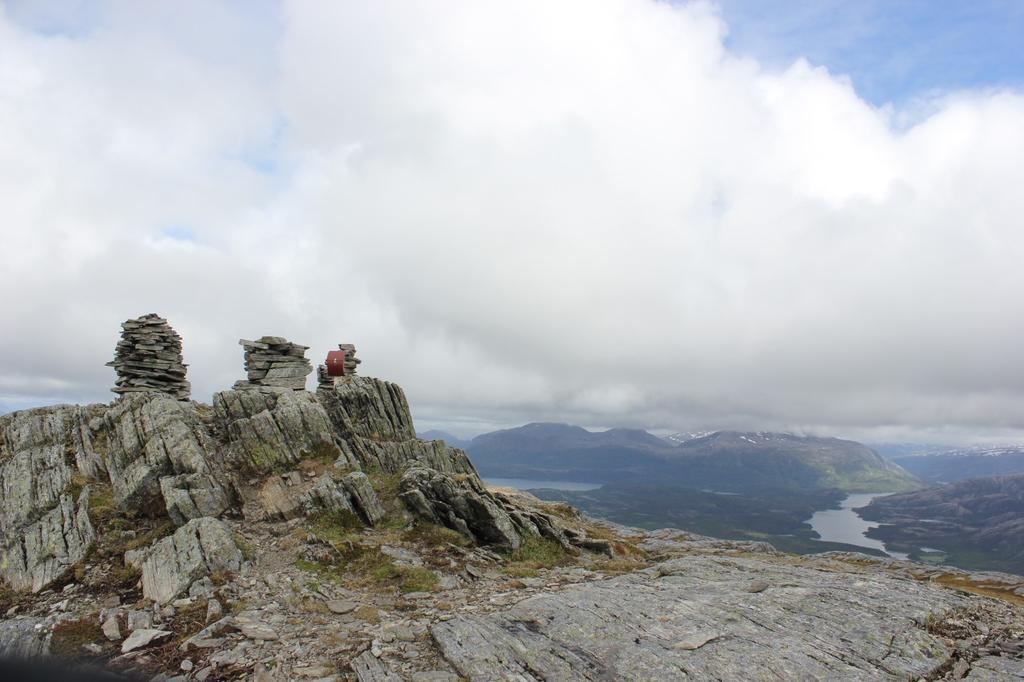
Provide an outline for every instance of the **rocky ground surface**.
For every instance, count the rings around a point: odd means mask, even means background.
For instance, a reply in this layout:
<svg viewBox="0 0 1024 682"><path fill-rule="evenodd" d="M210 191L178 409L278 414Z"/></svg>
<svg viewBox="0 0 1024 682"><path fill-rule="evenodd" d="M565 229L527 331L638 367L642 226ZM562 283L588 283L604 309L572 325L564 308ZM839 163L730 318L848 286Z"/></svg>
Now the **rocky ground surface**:
<svg viewBox="0 0 1024 682"><path fill-rule="evenodd" d="M593 521L564 505L545 503L522 493L485 488L463 452L417 439L401 388L375 379L355 377L317 393L223 391L211 407L151 394L133 394L108 406L58 406L0 416L0 550L0 655L60 658L150 680L406 680L438 682L448 680L848 679L1019 680L1024 676L1024 579L1006 574L979 574L851 554L787 555L764 543L721 541L671 530L645 531Z"/></svg>

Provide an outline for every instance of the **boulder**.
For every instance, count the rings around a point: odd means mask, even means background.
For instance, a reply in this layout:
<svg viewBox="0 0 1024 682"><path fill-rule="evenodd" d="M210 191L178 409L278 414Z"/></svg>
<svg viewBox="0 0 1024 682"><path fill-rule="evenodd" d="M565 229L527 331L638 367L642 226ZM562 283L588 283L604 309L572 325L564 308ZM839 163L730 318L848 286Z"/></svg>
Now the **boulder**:
<svg viewBox="0 0 1024 682"><path fill-rule="evenodd" d="M231 530L223 521L206 517L192 520L174 532L171 536L158 541L151 547L142 563L142 583L144 596L160 604L169 602L186 591L194 581L218 571L238 571L243 561L243 556Z"/></svg>

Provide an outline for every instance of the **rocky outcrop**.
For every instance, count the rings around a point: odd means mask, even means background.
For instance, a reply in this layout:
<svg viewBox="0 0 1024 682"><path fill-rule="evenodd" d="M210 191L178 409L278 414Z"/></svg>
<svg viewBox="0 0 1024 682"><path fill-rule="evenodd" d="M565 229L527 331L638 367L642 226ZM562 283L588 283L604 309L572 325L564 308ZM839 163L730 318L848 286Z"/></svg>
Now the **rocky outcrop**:
<svg viewBox="0 0 1024 682"><path fill-rule="evenodd" d="M214 474L211 464L217 447L193 404L182 402L160 393L138 393L127 395L107 410L103 417L107 442L107 467L117 503L124 509L151 514L161 514L167 509L161 493L161 477L185 474Z"/></svg>
<svg viewBox="0 0 1024 682"><path fill-rule="evenodd" d="M11 533L23 524L36 520L40 515L54 507L76 473L97 474L103 470L93 446L88 423L91 415L97 406L85 407L61 405L16 412L0 417L0 527Z"/></svg>
<svg viewBox="0 0 1024 682"><path fill-rule="evenodd" d="M213 405L215 416L227 445L228 457L250 473L263 474L278 470L293 468L301 459L314 458L326 461L340 461L344 466L357 467L356 459L324 409L312 393L294 391L280 392L226 391L215 394Z"/></svg>
<svg viewBox="0 0 1024 682"><path fill-rule="evenodd" d="M363 469L397 473L412 465L423 466L449 473L462 473L476 475L475 469L464 451L449 447L442 441L425 441L417 439L407 400L401 388L395 384L371 377L337 376L331 387L320 387L317 392L317 398L328 414L338 433L343 434L353 455Z"/></svg>
<svg viewBox="0 0 1024 682"><path fill-rule="evenodd" d="M946 661L953 651L923 627L930 614L965 604L968 599L951 591L939 591L927 585L882 574L851 575L747 557L687 556L618 578L579 585L519 602L505 611L483 616L464 615L433 625L432 634L447 659L469 680L495 680L726 679L915 679L928 675Z"/></svg>
<svg viewBox="0 0 1024 682"><path fill-rule="evenodd" d="M218 571L237 571L241 567L243 555L229 527L222 521L211 518L200 518L191 521L177 530L173 535L157 542L146 554L142 562L142 583L144 596L158 603L167 603L186 591L197 580Z"/></svg>
<svg viewBox="0 0 1024 682"><path fill-rule="evenodd" d="M122 323L122 337L115 348L115 359L107 365L114 368L117 374L116 386L110 390L121 395L135 392L160 392L181 400L189 400L190 384L185 379L187 366L183 363L181 337L168 325L167 321L154 313Z"/></svg>
<svg viewBox="0 0 1024 682"><path fill-rule="evenodd" d="M501 497L487 490L476 475L452 475L426 468L413 466L403 476L400 483L400 497L409 509L418 516L456 531L477 543L506 551L518 549L526 536L547 538L567 547L572 543L563 524L551 515L517 504L512 497ZM583 538L580 532L575 537Z"/></svg>
<svg viewBox="0 0 1024 682"><path fill-rule="evenodd" d="M17 590L39 591L65 575L75 564L83 559L91 547L95 538L95 532L88 516L88 488L80 493L77 504L70 494L62 494L56 507L46 513L37 521L23 528L4 549L0 561L0 574L7 583Z"/></svg>
<svg viewBox="0 0 1024 682"><path fill-rule="evenodd" d="M317 391L324 405L336 423L344 424L345 429L360 437L376 441L403 441L416 439L416 435L404 391L396 384L375 378L354 376L341 378L331 389Z"/></svg>

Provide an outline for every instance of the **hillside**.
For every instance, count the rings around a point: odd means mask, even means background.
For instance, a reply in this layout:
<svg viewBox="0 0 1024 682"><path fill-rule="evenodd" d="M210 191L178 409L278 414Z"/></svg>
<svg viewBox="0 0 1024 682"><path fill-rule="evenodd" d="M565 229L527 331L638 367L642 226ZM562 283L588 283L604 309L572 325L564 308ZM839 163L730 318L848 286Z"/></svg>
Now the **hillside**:
<svg viewBox="0 0 1024 682"><path fill-rule="evenodd" d="M783 488L815 489L834 488L850 492L883 492L907 490L918 487L915 478L862 444L838 439L795 436L790 434L721 432L684 440L678 445L640 430L620 429L592 433L580 427L561 424L529 424L522 427L485 434L474 438L466 447L484 476L583 481L598 483L670 483L687 487L734 491Z"/></svg>
<svg viewBox="0 0 1024 682"><path fill-rule="evenodd" d="M1024 574L1024 474L976 478L908 493L877 498L859 512L863 518L885 524L869 532L869 536L883 539L892 549L909 552L912 557L945 561L968 567L988 566Z"/></svg>

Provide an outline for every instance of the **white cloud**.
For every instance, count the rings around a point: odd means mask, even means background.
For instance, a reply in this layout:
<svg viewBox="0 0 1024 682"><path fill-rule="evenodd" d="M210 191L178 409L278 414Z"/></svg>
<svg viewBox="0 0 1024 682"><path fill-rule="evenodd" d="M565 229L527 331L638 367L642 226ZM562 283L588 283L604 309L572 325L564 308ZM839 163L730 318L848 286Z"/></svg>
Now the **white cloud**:
<svg viewBox="0 0 1024 682"><path fill-rule="evenodd" d="M279 333L313 346L314 360L339 340L358 343L366 372L401 382L423 422L488 426L538 419L564 419L595 425L812 429L860 436L924 433L991 434L1024 430L1024 364L1017 349L1024 327L1024 196L1024 97L1010 93L952 93L930 102L909 126L903 112L875 108L859 98L846 78L800 60L780 72L731 55L721 45L726 28L711 6L621 0L606 2L293 3L253 20L225 5L189 4L167 22L118 3L83 37L42 36L0 17L0 196L2 200L0 395L99 399L111 381L108 360L122 319L154 310L166 314L184 336L196 397L203 399L241 374L237 337ZM255 151L277 155L269 169L246 161ZM196 241L168 239L168 227L188 229Z"/></svg>

